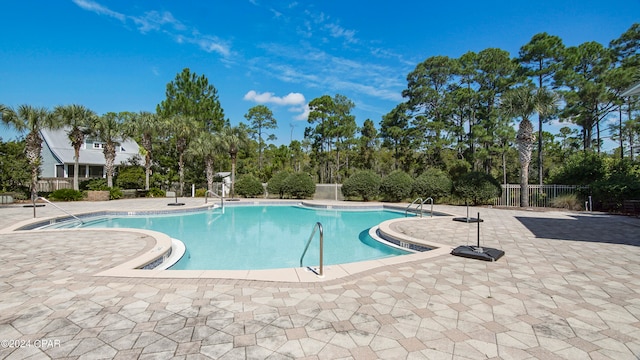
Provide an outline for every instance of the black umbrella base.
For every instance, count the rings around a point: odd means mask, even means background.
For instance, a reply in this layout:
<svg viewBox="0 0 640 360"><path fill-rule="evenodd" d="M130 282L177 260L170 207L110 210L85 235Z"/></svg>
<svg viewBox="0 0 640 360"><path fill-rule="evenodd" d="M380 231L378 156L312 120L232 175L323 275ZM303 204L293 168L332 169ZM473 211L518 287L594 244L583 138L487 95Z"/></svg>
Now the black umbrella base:
<svg viewBox="0 0 640 360"><path fill-rule="evenodd" d="M487 261L496 261L506 253L501 250L493 248L472 246L459 246L453 250L452 250L451 254L454 255L469 258Z"/></svg>
<svg viewBox="0 0 640 360"><path fill-rule="evenodd" d="M467 223L471 223L484 222L484 221L485 220L471 217L456 217L458 218L453 218L453 221L463 222Z"/></svg>

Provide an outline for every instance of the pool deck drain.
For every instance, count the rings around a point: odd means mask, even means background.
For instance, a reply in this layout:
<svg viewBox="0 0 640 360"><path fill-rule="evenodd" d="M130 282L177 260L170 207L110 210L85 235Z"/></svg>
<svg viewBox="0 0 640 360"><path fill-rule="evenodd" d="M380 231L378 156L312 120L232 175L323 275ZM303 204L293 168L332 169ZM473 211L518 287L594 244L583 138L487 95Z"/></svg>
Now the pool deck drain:
<svg viewBox="0 0 640 360"><path fill-rule="evenodd" d="M379 358L567 358L599 358L636 359L640 352L640 219L617 216L555 211L540 212L478 208L485 221L482 225L482 244L505 250L506 256L493 263L444 255L376 267L335 279L309 283L193 277L179 278L95 276L140 255L157 245L153 236L124 230L117 232L88 231L12 232L3 230L14 224L31 219L33 210L15 206L0 206L0 239L4 249L0 257L0 340L30 340L30 347L3 346L0 350L0 358L145 358L149 357L256 358L358 359ZM476 226L444 219L400 222L392 226L397 233L450 246L475 243ZM134 211L166 209L166 198L59 204L74 213L120 208ZM37 209L38 218L61 216L58 210L47 206ZM436 205L436 210L462 217L465 208ZM203 199L180 198L186 207L202 205Z"/></svg>

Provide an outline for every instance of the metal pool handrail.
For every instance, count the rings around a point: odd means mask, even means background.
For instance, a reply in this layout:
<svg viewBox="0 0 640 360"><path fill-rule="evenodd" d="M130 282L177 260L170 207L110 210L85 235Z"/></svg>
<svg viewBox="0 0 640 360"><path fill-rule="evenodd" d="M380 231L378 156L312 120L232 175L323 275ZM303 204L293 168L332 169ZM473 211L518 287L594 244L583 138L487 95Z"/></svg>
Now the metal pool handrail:
<svg viewBox="0 0 640 360"><path fill-rule="evenodd" d="M303 265L303 259L307 251L311 241L313 238L317 230L319 230L319 242L320 248L319 246L320 251L319 260L319 273L309 267L308 268L322 278L323 274L323 228L321 223L317 222L314 226L311 234L307 242L303 252L300 259L300 267L304 266Z"/></svg>
<svg viewBox="0 0 640 360"><path fill-rule="evenodd" d="M416 213L419 209L420 211L420 215L422 218L422 209L423 199L421 198L417 198L410 204L409 204L405 210L405 217L406 217L408 212L410 209L414 204L418 204L417 208L416 209Z"/></svg>
<svg viewBox="0 0 640 360"><path fill-rule="evenodd" d="M40 199L44 201L58 209L62 211L66 214L70 216L78 221L82 224L84 224L84 223L81 219L65 210L46 199L47 198L41 197L37 197L36 200L39 199ZM34 219L35 217L35 200L33 201L34 207Z"/></svg>
<svg viewBox="0 0 640 360"><path fill-rule="evenodd" d="M221 204L221 208L224 209L224 197L217 194L216 194L210 190L206 190L205 195L205 205L208 201L208 194L211 194L220 198Z"/></svg>
<svg viewBox="0 0 640 360"><path fill-rule="evenodd" d="M423 201L421 205L423 205L428 201L430 201L430 206L431 204L430 211L430 217L433 217L433 208L434 202L432 197L428 197ZM422 217L422 212L421 210L420 217Z"/></svg>

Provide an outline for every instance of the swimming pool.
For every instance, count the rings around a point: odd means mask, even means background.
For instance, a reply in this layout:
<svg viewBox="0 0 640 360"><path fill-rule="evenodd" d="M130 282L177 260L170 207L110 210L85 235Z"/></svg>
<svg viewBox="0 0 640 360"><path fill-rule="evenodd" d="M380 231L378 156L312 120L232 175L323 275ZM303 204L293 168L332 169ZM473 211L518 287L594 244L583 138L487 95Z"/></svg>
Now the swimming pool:
<svg viewBox="0 0 640 360"><path fill-rule="evenodd" d="M159 231L182 241L186 246L186 253L170 270L254 270L299 267L300 256L316 222L321 222L324 232L324 264L328 265L362 261L406 254L406 251L385 245L371 238L368 233L369 229L386 220L403 217L403 213L386 210L353 210L313 209L296 206L226 206L223 211L219 208L201 212L157 216L109 216L86 222L82 228L135 228ZM319 245L317 233L310 245L304 260L304 266L318 266Z"/></svg>

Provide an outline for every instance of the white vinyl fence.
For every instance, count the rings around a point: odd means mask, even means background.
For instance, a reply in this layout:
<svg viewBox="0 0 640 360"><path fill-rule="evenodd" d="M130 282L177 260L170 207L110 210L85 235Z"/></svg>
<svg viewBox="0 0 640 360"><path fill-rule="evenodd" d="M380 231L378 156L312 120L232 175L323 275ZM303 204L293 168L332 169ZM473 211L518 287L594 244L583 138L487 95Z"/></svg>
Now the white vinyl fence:
<svg viewBox="0 0 640 360"><path fill-rule="evenodd" d="M534 207L549 207L552 200L559 196L574 194L585 186L567 185L528 185L529 206ZM502 197L494 199L494 206L520 207L520 199L521 189L519 184L508 184L506 185L502 185Z"/></svg>
<svg viewBox="0 0 640 360"><path fill-rule="evenodd" d="M73 178L40 178L37 183L37 192L52 192L56 190L63 189L73 189ZM80 181L85 180L84 178Z"/></svg>

